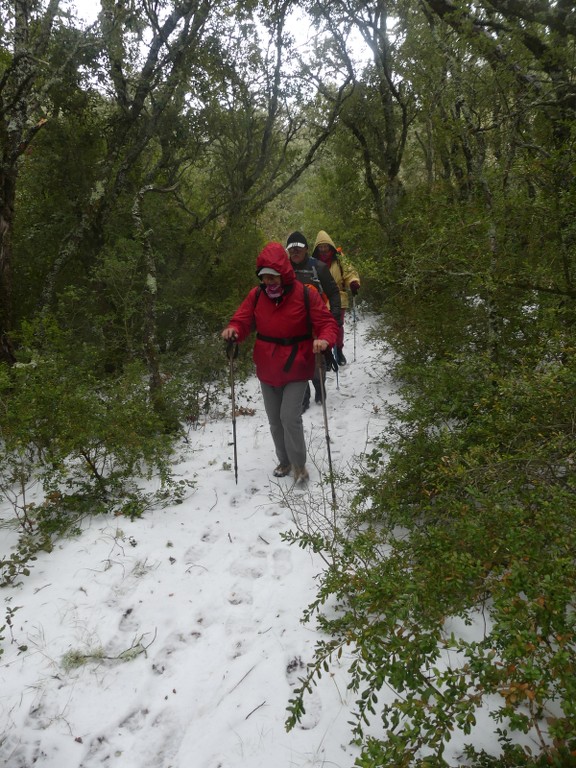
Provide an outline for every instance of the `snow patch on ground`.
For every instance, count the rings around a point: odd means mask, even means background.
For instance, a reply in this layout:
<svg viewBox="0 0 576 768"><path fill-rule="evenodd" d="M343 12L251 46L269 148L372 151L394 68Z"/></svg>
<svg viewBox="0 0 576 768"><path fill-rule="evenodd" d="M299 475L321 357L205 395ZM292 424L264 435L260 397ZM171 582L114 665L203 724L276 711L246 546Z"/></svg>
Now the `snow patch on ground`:
<svg viewBox="0 0 576 768"><path fill-rule="evenodd" d="M306 697L306 712L299 726L286 733L287 704L312 655L318 635L313 625L300 623L303 611L315 596L316 578L324 565L318 558L283 541L280 534L294 528L293 515L298 495L311 499L320 516L330 508L330 488L322 481L327 469L327 447L322 408L314 403L304 417L309 446L310 486L296 489L290 477L279 480L271 476L276 460L256 379L251 379L236 392L237 406L255 409L255 414L237 417L238 485L234 479L230 421L206 418L179 447L175 468L178 476L198 483L184 503L148 513L140 520L98 517L84 523L80 537L59 542L51 554L42 553L22 585L4 590L5 605L14 607L14 643L6 642L0 670L0 765L9 768L256 768L352 765L358 750L350 746L349 714L355 697L347 690L346 657ZM334 469L346 479L355 456L368 448L384 426L383 402L393 398L382 352L366 340L371 318L358 316L356 362L352 352L352 323L348 323L346 352L349 364L327 378L327 412ZM5 554L13 542L2 527ZM8 505L0 509L2 521L11 516Z"/></svg>

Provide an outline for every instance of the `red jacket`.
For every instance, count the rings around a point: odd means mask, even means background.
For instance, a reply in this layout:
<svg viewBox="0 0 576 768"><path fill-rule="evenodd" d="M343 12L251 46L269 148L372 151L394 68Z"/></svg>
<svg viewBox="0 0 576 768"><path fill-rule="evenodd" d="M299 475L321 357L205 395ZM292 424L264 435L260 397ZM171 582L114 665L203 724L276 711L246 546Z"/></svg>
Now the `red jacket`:
<svg viewBox="0 0 576 768"><path fill-rule="evenodd" d="M264 247L257 259L257 272L264 267L269 267L280 273L285 291L279 301L270 299L263 288L257 287L252 289L232 317L229 326L235 329L240 342L246 339L252 330L256 329L257 337L254 348L253 358L259 380L272 386L282 386L290 382L310 379L314 376L315 360L312 345L313 338L325 339L330 347L336 344L338 333L338 325L316 290L308 288L309 316L306 307L303 284L297 281L286 250L282 244L273 242ZM264 340L258 336L264 336L272 340Z"/></svg>

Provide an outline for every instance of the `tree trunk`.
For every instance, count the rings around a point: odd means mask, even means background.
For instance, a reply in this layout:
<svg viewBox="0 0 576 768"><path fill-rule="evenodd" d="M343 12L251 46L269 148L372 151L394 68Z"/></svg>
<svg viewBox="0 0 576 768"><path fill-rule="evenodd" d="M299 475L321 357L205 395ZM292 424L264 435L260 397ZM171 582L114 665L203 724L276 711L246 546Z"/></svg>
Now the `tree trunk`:
<svg viewBox="0 0 576 768"><path fill-rule="evenodd" d="M19 162L38 132L48 120L43 116L43 90L47 91L49 85L38 86L38 74L45 69L44 55L49 44L52 26L58 10L59 0L50 0L45 10L38 10L36 3L31 0L21 0L14 3L14 16L9 38L12 44L12 51L3 51L9 63L2 71L0 79L0 145L2 153L0 171L0 360L11 364L15 362L13 343L10 337L13 327L12 238Z"/></svg>
<svg viewBox="0 0 576 768"><path fill-rule="evenodd" d="M145 229L142 217L142 202L146 192L155 191L153 186L148 186L139 190L134 202L132 213L136 231L143 250L145 277L143 347L149 375L149 390L153 402L157 402L161 398L162 382L160 373L156 323L157 293L157 277L155 259L148 233Z"/></svg>
<svg viewBox="0 0 576 768"><path fill-rule="evenodd" d="M162 406L162 380L159 362L159 350L157 328L157 277L156 262L152 245L150 241L149 231L145 229L142 214L142 203L145 195L149 192L173 192L175 188L161 189L149 185L139 190L133 205L132 214L138 238L143 249L145 277L143 347L149 375L149 390L153 404L158 410Z"/></svg>
<svg viewBox="0 0 576 768"><path fill-rule="evenodd" d="M12 272L12 233L14 213L16 173L14 168L7 171L4 166L0 171L0 307L0 362L14 363L15 359L13 346L10 337L13 323Z"/></svg>

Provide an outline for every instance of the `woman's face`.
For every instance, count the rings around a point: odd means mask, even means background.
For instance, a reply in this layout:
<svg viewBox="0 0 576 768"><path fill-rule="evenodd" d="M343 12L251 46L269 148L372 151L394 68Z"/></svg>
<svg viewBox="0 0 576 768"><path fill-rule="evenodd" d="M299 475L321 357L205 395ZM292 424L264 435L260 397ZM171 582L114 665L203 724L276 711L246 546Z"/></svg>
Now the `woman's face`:
<svg viewBox="0 0 576 768"><path fill-rule="evenodd" d="M281 285L281 275L275 275L265 274L261 276L262 281L266 286L271 285Z"/></svg>

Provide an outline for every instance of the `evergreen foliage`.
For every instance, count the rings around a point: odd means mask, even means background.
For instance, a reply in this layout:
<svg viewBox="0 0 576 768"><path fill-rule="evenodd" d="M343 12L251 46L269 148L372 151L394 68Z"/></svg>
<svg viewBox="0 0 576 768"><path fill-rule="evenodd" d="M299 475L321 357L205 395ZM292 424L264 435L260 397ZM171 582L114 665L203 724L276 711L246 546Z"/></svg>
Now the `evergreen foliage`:
<svg viewBox="0 0 576 768"><path fill-rule="evenodd" d="M15 511L20 538L17 550L0 559L0 584L13 583L28 573L37 551L74 530L84 515L100 512L138 516L152 504L187 491L169 476L173 436L196 426L226 380L226 362L217 333L254 282L255 255L264 242L300 228L312 242L318 229L327 229L362 274L362 299L383 317L374 341L393 351L401 406L390 411L390 429L357 466L356 493L339 527L324 533L296 532L293 541L323 553L328 565L309 618L316 614L326 634L303 686L310 686L345 645L353 653L354 733L363 750L358 766L446 766L445 750L456 728L472 739L462 759L479 768L573 764L576 745L574 587L574 440L576 195L574 146L576 106L572 2L514 4L508 0L394 2L310 1L295 4L312 15L315 38L303 54L287 25L290 4L194 2L154 9L147 3L103 4L104 12L88 34L51 4L0 2L0 495ZM475 752L472 741L478 710L488 706L494 719L495 755ZM163 482L157 499L144 495L137 482L154 474ZM470 642L467 625L485 622L484 639ZM351 32L361 36L369 57L356 57ZM302 698L290 704L290 727L301 714ZM380 695L385 687L395 692L388 704ZM0 633L10 632L11 608Z"/></svg>
<svg viewBox="0 0 576 768"><path fill-rule="evenodd" d="M369 186L376 179L373 202L375 220L389 180L381 175L392 123L372 121L383 92L370 98L367 88L394 89L394 70L410 78L394 107L402 108L410 89L419 107L405 145L401 174L403 191L382 227L382 248L361 261L362 274L369 277L370 302L382 313L382 328L373 338L395 354L394 376L403 405L390 411L390 427L380 443L357 467L357 492L339 525L322 532L296 531L292 540L322 554L327 564L317 598L304 618L316 618L327 634L289 708L288 728L300 717L304 693L344 650L351 655L352 690L358 694L352 724L362 751L358 766L448 766L447 747L457 730L470 740L460 762L475 766L574 765L573 673L576 647L574 617L574 453L573 404L574 371L573 272L573 155L574 95L566 49L573 50L573 30L546 31L526 8L529 36L518 22L524 11L505 3L427 3L424 16L408 15L403 3L390 4L399 12L395 40L380 38L388 68L384 84L378 82L378 61L355 109L359 126L350 125ZM486 709L492 714L495 747L492 756L474 748L474 727ZM377 4L359 5L342 1L337 12L369 29L377 18ZM560 47L553 79L546 53L556 41ZM482 640L470 641L468 625L484 626ZM426 68L404 54L426 51ZM530 66L542 73L538 87L530 78ZM342 152L340 167L349 167L348 155ZM551 104L569 94L570 104Z"/></svg>

